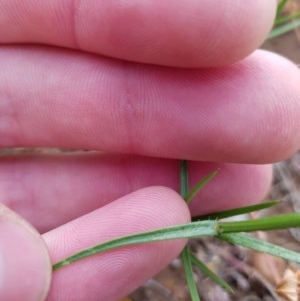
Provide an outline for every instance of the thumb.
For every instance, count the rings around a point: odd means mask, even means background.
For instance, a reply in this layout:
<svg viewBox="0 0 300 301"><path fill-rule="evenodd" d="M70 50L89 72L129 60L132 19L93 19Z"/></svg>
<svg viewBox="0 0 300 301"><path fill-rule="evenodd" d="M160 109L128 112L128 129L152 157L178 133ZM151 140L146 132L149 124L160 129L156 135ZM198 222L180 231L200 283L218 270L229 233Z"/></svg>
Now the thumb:
<svg viewBox="0 0 300 301"><path fill-rule="evenodd" d="M0 300L19 301L19 300L28 301L40 301L44 300L49 289L51 276L51 264L46 247L38 232L30 225L19 216L0 203Z"/></svg>

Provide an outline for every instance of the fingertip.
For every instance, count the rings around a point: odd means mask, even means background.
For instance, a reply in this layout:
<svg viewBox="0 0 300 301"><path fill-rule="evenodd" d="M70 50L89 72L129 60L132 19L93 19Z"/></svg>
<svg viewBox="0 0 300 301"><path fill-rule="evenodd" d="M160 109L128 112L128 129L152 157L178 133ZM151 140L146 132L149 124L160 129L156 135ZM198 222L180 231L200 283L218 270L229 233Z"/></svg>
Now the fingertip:
<svg viewBox="0 0 300 301"><path fill-rule="evenodd" d="M175 192L168 188L162 187L149 187L127 195L98 210L92 212L57 229L48 233L44 237L48 244L53 262L57 262L83 249L106 242L115 238L130 234L139 233L188 222L190 218L189 211L183 199ZM103 300L117 300L128 294L157 273L179 254L186 243L186 239L177 239L175 240L133 245L115 249L80 260L54 273L52 284L49 295L50 300L62 301L67 300L88 300L92 301Z"/></svg>
<svg viewBox="0 0 300 301"><path fill-rule="evenodd" d="M226 5L228 18L215 18L216 26L219 30L215 30L214 36L216 47L211 47L207 54L207 62L203 67L218 67L234 63L243 59L261 46L266 39L273 26L276 14L277 6L277 2L274 0L270 1L258 1L244 2L246 1L236 2L234 6L230 0ZM223 35L218 34L223 30L221 29L225 27Z"/></svg>
<svg viewBox="0 0 300 301"><path fill-rule="evenodd" d="M25 5L21 5L18 0L4 1L3 8L0 12L0 18L5 26L0 27L0 43L29 43L50 44L56 46L73 48L124 60L168 66L199 68L225 65L243 58L262 44L272 26L276 10L276 0L260 1L229 0L191 1L113 1L90 1L88 5L80 2L65 1L63 6L59 0L48 2L31 0L27 1Z"/></svg>
<svg viewBox="0 0 300 301"><path fill-rule="evenodd" d="M170 188L162 186L152 186L150 187L142 188L119 199L100 209L107 214L112 214L111 219L115 216L124 216L130 220L133 227L131 231L138 232L166 226L178 224L187 223L191 220L189 208L184 200L177 192ZM138 221L142 219L142 223Z"/></svg>
<svg viewBox="0 0 300 301"><path fill-rule="evenodd" d="M24 220L6 207L0 204L0 235L1 239L0 250L0 300L19 301L19 300L28 301L41 301L45 299L49 289L52 269L51 264L46 247L37 231L36 231Z"/></svg>
<svg viewBox="0 0 300 301"><path fill-rule="evenodd" d="M299 118L300 110L299 100L300 94L300 88L299 84L300 78L300 70L293 62L277 54L262 50L258 50L249 58L250 66L253 61L251 73L256 76L252 78L257 82L257 90L262 96L260 110L253 110L257 115L252 117L253 121L257 118L255 124L252 120L253 127L256 130L252 132L253 145L256 149L256 152L251 149L251 153L248 154L249 162L266 163L282 161L286 159L298 151L300 144L300 134L299 130L300 122ZM253 103L254 92L250 101ZM258 85L263 82L263 86ZM265 90L265 94L260 92Z"/></svg>
<svg viewBox="0 0 300 301"><path fill-rule="evenodd" d="M102 33L96 32L95 28L100 26L94 26L89 32L93 31L94 39L86 38L81 40L81 48L97 53L101 52L108 56L143 63L189 68L218 67L231 64L246 57L263 43L272 27L275 18L277 4L276 0L268 1L220 1L214 0L212 1L191 1L187 3L180 1L141 2L137 1L129 4L115 5L113 14L106 14L106 21L111 25L109 35L100 41L110 41L99 44L94 42L96 37L102 37ZM82 26L78 36L82 37L88 31ZM89 14L88 10L85 15Z"/></svg>
<svg viewBox="0 0 300 301"><path fill-rule="evenodd" d="M172 212L172 214L164 216L164 223L177 224L182 223L186 223L190 221L190 212L188 207L186 203L182 197L174 190L168 187L162 186L152 186L150 187L142 188L136 192L138 198L142 198L144 201L143 205L146 209L148 206L150 210L157 210L157 212Z"/></svg>

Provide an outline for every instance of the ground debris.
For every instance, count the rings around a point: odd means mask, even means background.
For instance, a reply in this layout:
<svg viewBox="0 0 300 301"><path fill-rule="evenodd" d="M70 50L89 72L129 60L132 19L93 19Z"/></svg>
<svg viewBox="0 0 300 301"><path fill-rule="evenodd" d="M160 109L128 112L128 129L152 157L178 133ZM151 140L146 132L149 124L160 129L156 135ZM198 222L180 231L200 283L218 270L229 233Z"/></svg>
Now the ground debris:
<svg viewBox="0 0 300 301"><path fill-rule="evenodd" d="M195 277L202 301L299 301L299 282L292 282L294 292L285 291L292 286L286 286L292 275L285 271L290 271L290 263L266 254L253 252L240 247L230 245L213 238L191 240L190 247L194 254L214 272L228 283L234 290L234 294L228 293L211 280L206 278L201 272L195 270ZM273 214L292 212L300 212L300 151L287 161L274 165L274 179L272 188L267 199L282 200L279 205L256 216L255 218ZM189 293L185 282L184 275L180 260L176 259L173 263L144 286L137 290L132 296L132 301L190 301ZM273 231L254 234L259 238L300 252L300 229ZM299 270L299 267L294 267L292 271ZM299 271L296 279L299 281Z"/></svg>

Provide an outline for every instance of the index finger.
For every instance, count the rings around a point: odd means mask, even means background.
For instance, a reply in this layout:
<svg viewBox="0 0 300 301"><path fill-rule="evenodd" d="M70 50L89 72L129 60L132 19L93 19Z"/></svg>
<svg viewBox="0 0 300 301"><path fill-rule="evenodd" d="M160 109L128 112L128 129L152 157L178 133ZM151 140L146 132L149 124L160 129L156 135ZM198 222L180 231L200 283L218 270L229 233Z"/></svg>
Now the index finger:
<svg viewBox="0 0 300 301"><path fill-rule="evenodd" d="M207 1L193 0L187 1L175 0L171 1L165 0L156 1L92 0L88 1L62 0L45 1L41 0L2 0L0 4L0 43L39 43L78 49L103 55L138 62L181 67L210 67L228 64L241 59L249 54L263 42L272 25L276 8L276 1L213 0Z"/></svg>

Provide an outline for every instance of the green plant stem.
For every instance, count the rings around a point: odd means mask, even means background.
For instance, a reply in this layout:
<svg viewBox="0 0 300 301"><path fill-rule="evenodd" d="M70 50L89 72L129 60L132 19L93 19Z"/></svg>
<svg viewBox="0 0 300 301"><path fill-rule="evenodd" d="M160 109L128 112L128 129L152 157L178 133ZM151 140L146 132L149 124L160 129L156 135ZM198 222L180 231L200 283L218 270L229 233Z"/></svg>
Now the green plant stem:
<svg viewBox="0 0 300 301"><path fill-rule="evenodd" d="M278 17L275 21L275 26L278 26L282 24L293 20L294 19L298 18L300 15L300 11L298 11L294 13L289 15L285 16Z"/></svg>
<svg viewBox="0 0 300 301"><path fill-rule="evenodd" d="M235 245L239 245L254 250L267 253L295 262L300 263L300 255L296 252L259 240L249 235L242 233L234 233L237 232L264 231L269 230L296 227L300 227L300 214L294 213L290 214L285 214L247 221L229 222L214 220L210 220L198 221L182 225L173 226L147 232L134 234L114 239L101 244L86 248L60 261L53 265L53 270L57 270L75 262L91 256L121 247L146 243L186 238L191 238L209 236L214 236ZM186 246L181 255L188 283L193 301L200 301L194 277L192 267L193 264L197 265L191 254L190 249ZM186 161L181 161L180 174L180 189L182 197L186 199L188 192L188 167ZM215 213L221 216L230 216L239 214L243 211L251 211L263 209L274 205L277 202L271 202L261 205L249 206L245 208L239 208L219 213ZM226 284L218 276L208 273L209 276L222 286L226 288ZM198 267L205 271L205 265L198 261ZM192 192L193 196L197 193Z"/></svg>
<svg viewBox="0 0 300 301"><path fill-rule="evenodd" d="M276 20L281 15L288 1L289 0L283 0L281 1L280 1L277 7Z"/></svg>
<svg viewBox="0 0 300 301"><path fill-rule="evenodd" d="M193 254L190 254L192 264L196 267L204 274L230 293L232 293L234 292L230 285L228 284L221 278L212 271Z"/></svg>
<svg viewBox="0 0 300 301"><path fill-rule="evenodd" d="M125 236L97 245L87 248L76 253L68 257L57 263L53 265L53 270L57 270L72 263L94 255L108 251L114 249L126 246L134 245L144 243L156 242L161 241L178 239L185 238L193 238L205 236L215 236L219 234L217 225L215 221L201 221L197 222L174 226L164 228L157 230Z"/></svg>
<svg viewBox="0 0 300 301"><path fill-rule="evenodd" d="M200 297L199 296L198 291L194 277L193 273L191 255L188 246L186 246L182 252L181 254L181 258L185 273L186 279L191 297L192 301L200 301Z"/></svg>
<svg viewBox="0 0 300 301"><path fill-rule="evenodd" d="M190 255L190 251L188 246L185 246L183 250L180 255L184 269L186 279L189 289L190 294L192 301L200 301L200 299L197 288L193 273L192 263ZM187 203L189 202L187 198L188 193L189 189L188 170L188 164L186 160L181 160L180 163L180 193Z"/></svg>
<svg viewBox="0 0 300 301"><path fill-rule="evenodd" d="M193 217L193 221L202 220L209 220L222 219L239 215L243 214L247 214L253 212L258 211L272 207L279 204L279 201L267 201L269 202L265 202L248 206L237 208L235 208L210 214Z"/></svg>
<svg viewBox="0 0 300 301"><path fill-rule="evenodd" d="M271 31L268 37L268 39L272 39L284 34L300 26L300 19L295 19L293 21L275 28Z"/></svg>
<svg viewBox="0 0 300 301"><path fill-rule="evenodd" d="M189 191L187 193L185 197L185 201L189 204L202 188L214 178L218 172L218 170L215 170L210 173L202 179Z"/></svg>
<svg viewBox="0 0 300 301"><path fill-rule="evenodd" d="M180 192L181 196L185 199L188 193L188 188L189 190L188 183L188 164L186 160L181 160L180 163Z"/></svg>
<svg viewBox="0 0 300 301"><path fill-rule="evenodd" d="M277 246L264 241L259 240L248 234L240 233L229 233L227 234L223 234L219 235L219 238L225 241L234 245L238 245L255 251L271 254L271 255L285 259L293 262L300 263L300 253L292 251L283 247Z"/></svg>
<svg viewBox="0 0 300 301"><path fill-rule="evenodd" d="M295 227L299 227L300 223L300 213L291 213L289 214L284 214L257 219L251 220L231 222L219 222L220 233L246 232L261 231L273 230L278 229L283 229Z"/></svg>

